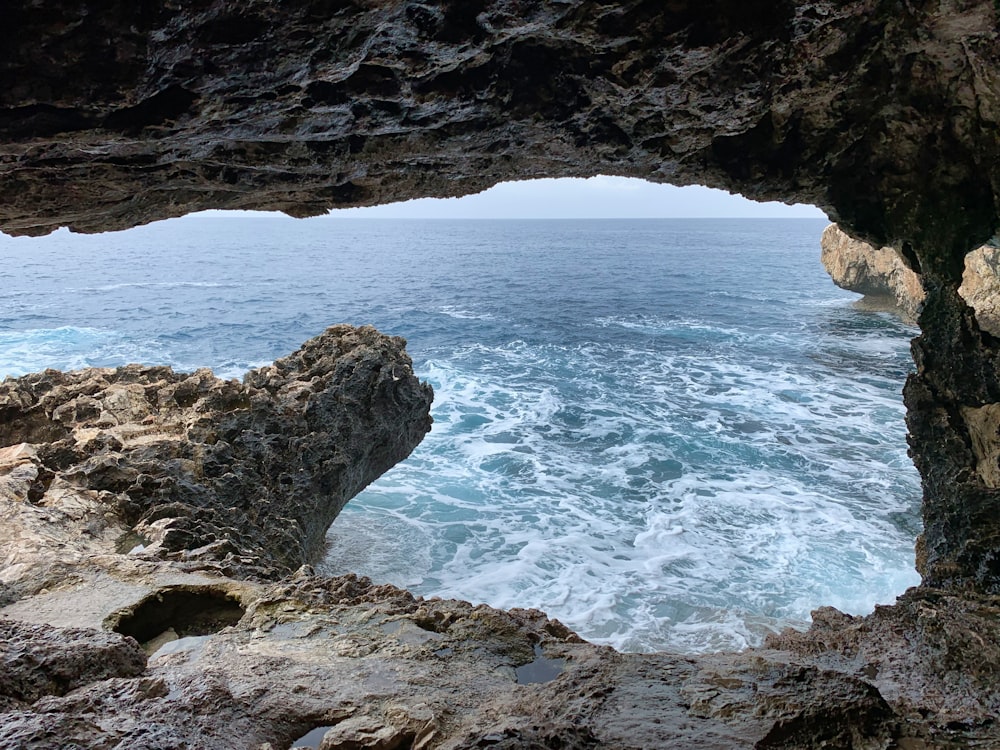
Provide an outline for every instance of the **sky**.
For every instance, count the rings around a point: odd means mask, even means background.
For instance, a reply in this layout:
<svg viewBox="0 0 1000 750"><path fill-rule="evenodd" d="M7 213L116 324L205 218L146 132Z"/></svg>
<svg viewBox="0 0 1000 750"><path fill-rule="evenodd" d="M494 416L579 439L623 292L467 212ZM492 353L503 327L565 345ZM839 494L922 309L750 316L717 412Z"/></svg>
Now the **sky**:
<svg viewBox="0 0 1000 750"><path fill-rule="evenodd" d="M421 199L374 207L333 210L330 215L335 218L515 218L520 219L551 218L823 218L824 214L816 207L799 204L791 206L776 202L758 203L720 190L697 186L680 187L652 183L633 178L598 176L586 179L564 178L502 183L480 194L448 199Z"/></svg>

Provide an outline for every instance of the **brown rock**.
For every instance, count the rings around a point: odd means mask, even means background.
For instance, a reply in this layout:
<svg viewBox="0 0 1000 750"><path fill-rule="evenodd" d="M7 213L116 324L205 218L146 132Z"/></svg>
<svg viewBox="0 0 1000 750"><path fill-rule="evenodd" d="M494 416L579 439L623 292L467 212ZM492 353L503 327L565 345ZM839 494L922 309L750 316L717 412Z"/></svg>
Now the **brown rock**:
<svg viewBox="0 0 1000 750"><path fill-rule="evenodd" d="M152 655L142 675L91 682L62 696L49 696L0 716L0 748L46 749L56 736L64 746L103 747L280 748L319 728L323 748L626 748L683 747L695 750L753 748L888 748L897 737L917 736L930 719L899 716L868 681L845 671L820 668L805 658L774 651L695 658L663 654L627 655L586 643L541 613L525 610L506 612L462 602L417 599L402 591L351 576L323 580L302 574L279 584L240 582L238 594L245 610L237 621L201 635L174 640ZM520 685L516 668L541 657L560 664L548 681ZM109 614L106 626L124 628L144 605L132 604ZM170 609L166 589L160 589L168 619L182 632L193 611ZM101 562L110 577L135 577L126 558ZM205 603L225 583L199 586ZM18 610L18 617L40 616L27 600ZM76 597L89 597L92 585L73 586ZM993 738L988 727L971 736ZM172 565L160 562L160 576Z"/></svg>
<svg viewBox="0 0 1000 750"><path fill-rule="evenodd" d="M862 302L867 307L895 309L909 322L915 322L925 297L920 276L910 268L897 250L890 247L876 247L864 241L851 238L836 225L830 225L824 231L821 241L821 261L837 286L864 295ZM974 311L979 328L1000 337L1000 249L985 244L967 254L959 294Z"/></svg>
<svg viewBox="0 0 1000 750"><path fill-rule="evenodd" d="M852 238L833 223L824 230L821 240L821 261L834 282L839 287L865 296L864 305L876 309L885 308L898 310L905 320L914 324L924 297L920 276L909 268L898 251L890 247L878 248L864 241Z"/></svg>
<svg viewBox="0 0 1000 750"><path fill-rule="evenodd" d="M966 257L966 266L959 292L963 298L975 312L977 322L982 330L1000 338L1000 248L985 245L969 253Z"/></svg>

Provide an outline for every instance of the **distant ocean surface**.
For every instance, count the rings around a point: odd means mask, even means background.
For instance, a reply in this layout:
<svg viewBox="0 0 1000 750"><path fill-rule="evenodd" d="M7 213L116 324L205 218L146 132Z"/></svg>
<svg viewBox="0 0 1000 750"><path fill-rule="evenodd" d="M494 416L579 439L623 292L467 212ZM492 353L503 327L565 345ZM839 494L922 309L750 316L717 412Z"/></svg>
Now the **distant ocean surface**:
<svg viewBox="0 0 1000 750"><path fill-rule="evenodd" d="M919 528L919 480L906 454L901 387L909 368L908 341L916 332L891 316L854 309L855 295L836 289L818 262L822 220L458 221L189 217L113 234L0 240L0 375L140 362L190 370L207 365L227 378L285 355L333 323L367 324L407 338L417 373L435 387L434 428L414 454L351 502L330 531L325 573L357 572L422 594L542 609L590 639L630 651L734 649L760 643L768 631L807 624L810 610L822 604L861 614L917 583L912 547Z"/></svg>

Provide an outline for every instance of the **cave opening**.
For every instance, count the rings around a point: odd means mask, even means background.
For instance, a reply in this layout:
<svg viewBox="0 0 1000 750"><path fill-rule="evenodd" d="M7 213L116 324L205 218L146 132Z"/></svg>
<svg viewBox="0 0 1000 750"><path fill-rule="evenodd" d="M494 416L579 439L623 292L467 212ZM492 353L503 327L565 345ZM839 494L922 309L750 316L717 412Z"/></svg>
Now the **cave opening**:
<svg viewBox="0 0 1000 750"><path fill-rule="evenodd" d="M213 635L224 628L237 624L247 610L238 597L224 589L212 587L173 587L156 591L126 611L110 616L107 624L112 631L134 638L150 654L172 640Z"/></svg>
<svg viewBox="0 0 1000 750"><path fill-rule="evenodd" d="M263 216L204 215L93 237L57 233L47 240L16 240L27 268L56 266L55 257L78 259L73 274L33 293L67 312L60 325L32 332L46 357L56 337L67 363L165 362L185 371L209 364L225 377L274 359L333 321L366 322L407 338L418 373L437 389L436 426L415 455L351 504L333 526L324 572L360 572L432 595L440 594L510 606L536 606L570 623L585 635L625 650L715 650L750 646L786 624L805 626L810 608L827 603L860 613L914 584L912 540L919 531L917 478L905 453L898 389L910 366L906 343L913 330L889 317L854 312L817 263L822 218L684 219L443 219L424 221L383 215L391 206L372 210L372 218L347 214L305 221ZM583 194L639 205L644 186L615 178L573 182L570 203ZM538 197L546 182L524 185L531 205L555 204ZM669 188L669 193L703 198L702 189ZM21 361L22 371L66 363ZM83 261L100 255L114 260L114 266Z"/></svg>
<svg viewBox="0 0 1000 750"><path fill-rule="evenodd" d="M491 410L455 412L468 427L497 439L463 444L473 459L491 465L497 489L528 475L555 507L595 476L618 469L623 479L676 487L694 474L690 460L645 461L634 467L607 449L576 463L589 473L537 460L510 417L527 414L552 434L577 433L566 454L625 432L620 412L651 416L654 430L674 424L651 409L706 373L691 366L677 388L657 392L659 402L624 399L587 364L609 350L601 369L637 382L668 360L659 344L712 336L745 380L710 397L755 394L746 373L767 384L797 425L815 411L803 373L819 365L831 430L772 429L779 454L802 472L790 455L813 441L842 463L826 465L825 478L854 476L848 497L897 497L892 483L909 471L907 495L923 492L923 533L916 559L925 584L864 619L819 609L810 636L771 642L796 653L794 664L771 650L717 672L722 657L699 660L681 695L648 702L646 688L667 689L659 658L646 660L660 685L638 682L640 669L594 697L563 744L661 746L666 732L732 737L731 746L958 746L996 743L996 595L1000 590L998 454L1000 355L958 292L962 256L998 230L998 4L984 0L941 3L718 2L524 3L497 2L337 3L319 0L300 4L253 2L233 15L226 3L112 5L103 12L31 2L11 4L1 55L8 80L1 108L4 231L41 235L66 224L87 232L126 227L207 208L256 208L312 217L339 205L369 205L406 197L462 195L514 176L573 176L600 170L678 183L701 181L766 197L814 202L854 235L903 248L927 291L911 368L896 338L826 310L798 311L784 336L803 335L816 349L775 374L732 339L755 340L773 361L784 351L782 338L743 329L749 313L725 326L707 324L694 305L644 318L633 308L652 280L639 272L599 314L571 315L570 295L542 294L525 321L483 317L481 309L447 300L429 310L405 294L418 271L437 270L412 254L380 268L403 277L396 292L362 308L362 314L422 345L456 325L503 328L516 339L491 345L490 375L501 396ZM326 326L336 274L302 306L268 287L289 265L310 269L295 291L308 289L325 268L321 253L291 258L258 224L255 231L232 230L244 247L265 247L266 261L251 264L218 241L210 252L242 278L230 287L183 238L171 237L171 254L185 261L181 274L167 266L153 244L134 254L136 278L94 267L105 250L42 252L4 271L3 300L18 326L0 331L21 363L59 357L73 366L133 359L188 367L212 361L223 374L239 374L257 362L220 341L253 340L264 362ZM689 555L648 557L649 578L611 588L640 600L668 563L701 591L710 576L736 594L761 593L722 564L770 555L781 580L834 582L828 565L803 576L812 531L832 542L829 565L874 562L876 574L893 567L829 532L868 519L864 539L912 539L921 523L909 510L874 513L867 502L840 516L827 504L789 502L801 530L776 546L772 538L718 539L700 565ZM544 538L515 538L475 519L453 518L443 543L458 549L472 536L509 548L524 567L563 546L577 586L553 603L604 590L585 563L602 554L610 568L638 569L629 552L645 539L656 552L682 552L705 524L648 524L625 538L586 536L597 524L592 513L571 529L544 526ZM910 449L923 483L919 489L908 457L882 451L868 429L852 404L904 376ZM730 404L703 421L713 446L759 459L768 452L753 440L780 422L743 415ZM522 382L499 365L517 358L539 368L565 352L559 378L524 410L511 392ZM572 322L605 320L614 340L589 348L577 333L541 342L537 322L561 315ZM456 405L481 385L442 356L424 362ZM344 277L377 255L366 231L342 226L348 236L337 271ZM556 388L564 382L605 398L601 410L580 410ZM52 305L53 270L67 266L76 277L67 305ZM742 252L735 267L757 279L773 271L766 256ZM491 273L518 267L515 250L487 253ZM575 248L556 276L581 276L586 255ZM783 615L782 603L750 595L757 616ZM788 310L791 293L824 299L802 285L771 300L771 311ZM468 511L468 480L456 473L447 488ZM272 324L257 328L235 311L241 299ZM525 711L509 737L542 736ZM455 564L463 574L492 550L466 551ZM142 322L147 314L172 316L172 335ZM527 502L518 513L535 524L552 518ZM864 468L886 464L885 474L839 471L855 458ZM435 244L460 249L470 241L443 232ZM704 273L686 278L703 299L709 296ZM783 528L753 503L762 530ZM69 322L61 311L107 303ZM521 597L543 590L530 579L513 593ZM7 283L31 267L18 297ZM869 370L846 381L839 376L861 361ZM666 717L653 742L641 729ZM789 699L779 683L812 690ZM398 519L399 501L388 500L383 514ZM721 465L724 482L748 478ZM772 481L758 475L756 485L771 498ZM426 331L395 327L420 317ZM203 301L205 316L177 304ZM861 574L856 589L870 589L872 576ZM668 615L688 627L690 612ZM616 289L613 272L597 289ZM477 264L458 263L467 279ZM828 590L815 599L839 605ZM704 466L720 464L710 449Z"/></svg>

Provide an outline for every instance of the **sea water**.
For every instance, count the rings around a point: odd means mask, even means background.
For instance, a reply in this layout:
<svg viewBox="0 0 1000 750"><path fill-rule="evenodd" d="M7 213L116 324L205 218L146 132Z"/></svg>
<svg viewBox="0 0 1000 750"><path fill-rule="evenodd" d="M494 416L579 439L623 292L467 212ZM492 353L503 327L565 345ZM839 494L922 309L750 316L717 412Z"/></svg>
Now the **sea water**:
<svg viewBox="0 0 1000 750"><path fill-rule="evenodd" d="M689 652L747 647L784 626L805 626L811 609L824 604L862 614L916 583L912 546L919 529L919 480L907 456L900 390L909 368L908 341L916 332L890 315L855 309L856 296L835 288L818 262L822 220L419 221L196 217L110 234L83 237L62 231L43 239L0 238L0 374L142 362L187 370L208 366L227 379L282 356L333 323L371 324L407 339L416 372L435 387L434 428L412 455L350 503L331 529L324 573L356 572L423 594L542 609L590 639L632 651L671 649Z"/></svg>

